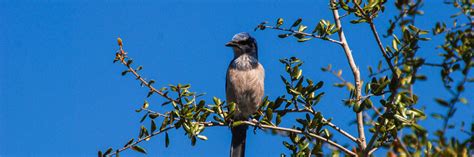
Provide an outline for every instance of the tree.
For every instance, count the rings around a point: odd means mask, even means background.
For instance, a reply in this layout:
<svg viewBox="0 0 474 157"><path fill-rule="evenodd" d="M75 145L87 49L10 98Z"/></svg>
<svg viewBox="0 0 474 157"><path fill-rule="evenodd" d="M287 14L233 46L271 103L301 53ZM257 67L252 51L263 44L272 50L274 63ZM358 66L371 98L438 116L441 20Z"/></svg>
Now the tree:
<svg viewBox="0 0 474 157"><path fill-rule="evenodd" d="M118 62L127 68L121 75L130 74L150 90L147 96L158 95L166 100L160 105L171 105L173 109L163 113L151 110L147 101L136 111L144 114L140 122L150 121L150 127L141 126L138 139L131 139L121 148L115 149L111 148L98 152L99 156L117 156L124 150L130 149L146 154L146 149L139 146L141 142L146 141L159 134L165 134L165 142L167 147L170 140L167 132L174 128L184 130L194 146L198 140L207 140L207 137L201 134L205 129L220 126L234 127L240 125L248 125L258 129L266 130L288 137L289 141L283 141L283 145L289 150L291 156L320 156L326 154L338 155L342 153L348 156L370 156L380 148L385 148L388 156L467 156L474 153L474 122L469 130L464 129L464 125L460 128L456 128L449 121L456 112L456 104L463 103L467 104L467 99L462 95L465 90L465 84L474 81L469 73L473 65L473 0L462 0L444 1L447 5L457 8L460 12L452 16L454 23L451 27L440 20L430 32L436 36L443 36L445 40L436 51L440 53L441 63L430 62L419 56L418 51L422 42L432 42L426 36L430 33L429 28L418 28L415 24L415 17L422 16L422 0L398 0L393 3L399 12L390 22L384 37L393 39L391 43L383 43L374 22L379 14L383 14L388 1L384 0L329 0L329 11L333 12L334 22L322 19L309 33L308 26L302 24L303 19L300 18L284 28L284 19L278 18L273 25L266 22L260 23L255 30L274 30L282 32L278 37L285 38L292 36L299 42L307 42L314 39L326 40L330 44L335 44L341 46L351 70L353 81L348 81L342 75L342 70L334 70L331 64L321 70L333 74L342 81L333 86L347 89L349 93L348 98L342 101L353 109L358 135L353 135L331 122L331 118L326 118L315 107L325 94L320 88L325 84L321 81L317 82L304 76L301 68L302 60L295 57L280 60L287 74L280 76L287 92L273 100L265 98L257 113L253 115L251 120L230 122L229 118L235 109L234 104L228 104L215 96L211 104L199 98L203 95L190 91L190 85L172 85L158 89L153 86L154 80L147 80L139 73L142 68L133 66L133 61L123 49L122 39L118 39L119 50L116 54L114 62ZM361 24L370 27L384 62L379 62L377 68L367 68L371 80L362 81L360 74L360 70L352 54L350 46L346 39L341 21L349 18L352 24ZM422 67L439 69L443 85L450 94L448 99L435 98L436 102L446 110L428 116L417 104L419 98L413 89L419 81L425 81L427 77L417 71ZM429 138L430 132L420 125L419 121L426 118L440 119L444 126L435 132L436 139ZM447 137L446 132L450 129L456 129L470 136L467 140L454 137ZM335 142L333 134L339 134L353 142L348 144ZM282 119L295 122L288 126L281 125ZM330 152L324 151L325 144L331 147ZM299 118L291 119L287 114L294 114ZM365 132L364 128L369 128L370 133ZM406 129L403 135L399 132Z"/></svg>

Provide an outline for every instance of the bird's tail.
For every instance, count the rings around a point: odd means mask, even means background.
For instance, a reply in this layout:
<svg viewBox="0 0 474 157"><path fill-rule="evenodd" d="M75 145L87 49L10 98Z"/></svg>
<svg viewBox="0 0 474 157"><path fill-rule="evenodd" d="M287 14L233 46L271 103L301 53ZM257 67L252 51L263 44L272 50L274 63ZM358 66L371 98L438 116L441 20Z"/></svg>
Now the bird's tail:
<svg viewBox="0 0 474 157"><path fill-rule="evenodd" d="M245 151L246 135L248 126L246 125L240 125L231 128L232 134L232 139L230 151L230 157L244 157L245 155Z"/></svg>

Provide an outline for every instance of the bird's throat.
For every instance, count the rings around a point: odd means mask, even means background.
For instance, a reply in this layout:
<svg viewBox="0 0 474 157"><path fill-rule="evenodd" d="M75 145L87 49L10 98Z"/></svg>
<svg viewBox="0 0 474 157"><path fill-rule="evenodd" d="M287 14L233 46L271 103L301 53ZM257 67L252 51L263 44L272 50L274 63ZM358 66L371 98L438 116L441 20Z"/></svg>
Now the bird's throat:
<svg viewBox="0 0 474 157"><path fill-rule="evenodd" d="M240 70L249 70L253 69L257 67L259 63L257 57L256 59L256 55L244 54L240 54L242 55L236 56L232 62L231 67Z"/></svg>

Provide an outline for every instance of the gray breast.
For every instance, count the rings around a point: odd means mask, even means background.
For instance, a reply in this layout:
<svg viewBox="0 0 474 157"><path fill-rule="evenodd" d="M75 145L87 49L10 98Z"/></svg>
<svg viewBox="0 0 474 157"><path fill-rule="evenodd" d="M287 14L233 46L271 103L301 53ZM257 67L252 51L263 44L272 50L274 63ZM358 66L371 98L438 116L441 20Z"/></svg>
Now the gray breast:
<svg viewBox="0 0 474 157"><path fill-rule="evenodd" d="M257 59L248 56L244 58L237 58L232 61L227 72L226 87L226 93L227 101L236 103L237 110L234 114L234 118L239 119L244 119L255 112L260 104L264 93L264 70L263 66L259 63Z"/></svg>

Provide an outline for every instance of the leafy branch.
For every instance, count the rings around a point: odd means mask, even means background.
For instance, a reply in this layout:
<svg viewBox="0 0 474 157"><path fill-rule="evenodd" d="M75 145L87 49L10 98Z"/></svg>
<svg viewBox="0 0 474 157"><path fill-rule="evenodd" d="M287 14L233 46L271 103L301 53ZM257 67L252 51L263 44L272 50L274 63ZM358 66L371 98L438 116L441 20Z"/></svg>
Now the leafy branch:
<svg viewBox="0 0 474 157"><path fill-rule="evenodd" d="M297 19L289 28L282 28L283 22L283 18L278 18L276 23L275 26L271 26L265 25L269 22L263 22L258 25L255 29L265 30L267 28L282 31L289 32L291 33L277 35L280 38L285 38L291 36L293 36L299 40L296 41L300 42L304 42L313 39L311 38L316 38L329 41L340 45L342 44L342 42L331 38L329 38L329 36L337 32L338 30L335 26L335 25L326 20L321 20L316 26L310 33L305 32L307 29L309 27L301 24L302 20L301 18ZM296 31L292 28L294 28L297 27Z"/></svg>
<svg viewBox="0 0 474 157"><path fill-rule="evenodd" d="M103 153L99 150L99 156L118 156L120 152L130 149L146 154L146 150L138 145L143 141L147 141L159 134L166 133L165 143L168 147L169 139L167 132L172 128L183 128L186 133L191 140L193 146L196 142L196 138L207 141L207 137L201 134L206 127L223 126L249 125L261 129L266 129L287 132L291 137L292 141L299 145L310 142L315 138L317 142L324 142L344 152L349 155L356 156L356 153L351 151L330 139L330 135L326 129L322 130L322 126L329 126L355 142L357 139L323 117L319 112L315 112L311 106L317 104L324 93L314 96L314 92L322 86L322 81L315 86L310 79L306 79L309 85L303 86L302 82L304 78L301 74L301 68L302 62L295 58L284 60L281 62L286 64L287 70L291 77L288 82L282 75L282 78L292 99L288 100L283 97L278 97L276 101L272 102L266 99L253 119L249 121L236 121L232 122L229 118L235 109L235 104L231 104L224 106L222 101L218 98L214 98L214 105L206 105L205 101L201 100L197 103L196 97L201 96L189 91L190 85L170 85L170 89L166 88L157 89L152 84L156 82L152 80L148 81L141 76L138 71L144 69L140 66L134 69L132 66L133 61L129 58L123 48L122 40L119 37L118 42L120 48L116 55L114 62L118 61L127 68L122 74L132 73L135 78L144 86L150 89L147 97L150 97L154 92L166 100L161 106L172 104L174 110L164 113L155 112L149 108L150 104L146 101L136 112L146 111L140 122L150 119L150 132L146 127L141 126L138 140L131 139L127 144L120 148L115 150L110 148ZM306 114L306 120L300 119L296 119L303 127L286 128L278 126L283 116L288 112L310 113L310 115ZM155 121L160 116L163 120L160 128ZM292 149L300 153L307 153L307 148L301 147L299 151ZM285 101L287 104L284 109L278 109ZM277 115L276 123L271 122L273 118L273 114ZM294 108L288 108L292 103L296 103ZM295 135L301 135L309 139L301 138ZM288 142L284 145L293 148ZM297 109L301 105L305 109ZM213 120L207 121L211 115ZM176 94L177 98L172 97Z"/></svg>

